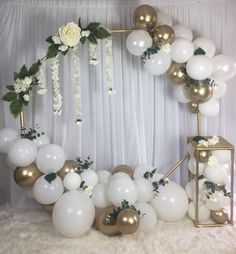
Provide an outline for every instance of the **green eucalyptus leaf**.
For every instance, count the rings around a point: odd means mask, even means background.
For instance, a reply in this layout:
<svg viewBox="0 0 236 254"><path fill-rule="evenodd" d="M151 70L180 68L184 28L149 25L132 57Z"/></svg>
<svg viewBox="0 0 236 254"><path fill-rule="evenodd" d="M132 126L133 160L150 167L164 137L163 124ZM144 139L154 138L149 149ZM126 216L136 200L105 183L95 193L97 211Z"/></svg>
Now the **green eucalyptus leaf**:
<svg viewBox="0 0 236 254"><path fill-rule="evenodd" d="M102 27L99 27L95 32L95 36L99 39L104 39L110 36L110 34L107 30Z"/></svg>
<svg viewBox="0 0 236 254"><path fill-rule="evenodd" d="M47 174L44 178L49 184L54 180L55 180L57 176L56 173L49 173L51 174Z"/></svg>
<svg viewBox="0 0 236 254"><path fill-rule="evenodd" d="M39 68L41 64L40 60L39 60L31 66L29 70L29 74L31 75L35 75L39 70Z"/></svg>
<svg viewBox="0 0 236 254"><path fill-rule="evenodd" d="M14 72L14 80L15 82L18 77L20 75L16 72Z"/></svg>
<svg viewBox="0 0 236 254"><path fill-rule="evenodd" d="M49 36L46 40L47 42L53 44L54 43L52 39L52 36Z"/></svg>
<svg viewBox="0 0 236 254"><path fill-rule="evenodd" d="M2 100L10 102L16 100L17 98L17 94L14 92L9 92L3 96L2 99Z"/></svg>
<svg viewBox="0 0 236 254"><path fill-rule="evenodd" d="M90 33L90 35L88 37L89 42L95 44L97 44L97 40L94 34L92 33Z"/></svg>
<svg viewBox="0 0 236 254"><path fill-rule="evenodd" d="M18 100L14 100L16 101L11 102L10 106L10 110L12 114L15 118L19 116L19 115L22 110L22 105L20 101Z"/></svg>
<svg viewBox="0 0 236 254"><path fill-rule="evenodd" d="M7 89L11 91L14 91L15 90L13 85L9 85L5 87L7 88Z"/></svg>
<svg viewBox="0 0 236 254"><path fill-rule="evenodd" d="M29 76L29 73L27 68L25 64L21 67L18 77L19 79L23 79L27 76Z"/></svg>
<svg viewBox="0 0 236 254"><path fill-rule="evenodd" d="M58 53L58 46L53 44L49 46L48 49L46 58L48 59L56 57Z"/></svg>
<svg viewBox="0 0 236 254"><path fill-rule="evenodd" d="M100 25L101 24L97 22L94 22L90 23L87 27L87 29L91 31L95 31Z"/></svg>
<svg viewBox="0 0 236 254"><path fill-rule="evenodd" d="M194 55L204 55L207 53L200 47L194 51Z"/></svg>
<svg viewBox="0 0 236 254"><path fill-rule="evenodd" d="M198 142L201 140L203 140L207 141L208 140L204 137L200 136L196 136L192 138L193 141Z"/></svg>

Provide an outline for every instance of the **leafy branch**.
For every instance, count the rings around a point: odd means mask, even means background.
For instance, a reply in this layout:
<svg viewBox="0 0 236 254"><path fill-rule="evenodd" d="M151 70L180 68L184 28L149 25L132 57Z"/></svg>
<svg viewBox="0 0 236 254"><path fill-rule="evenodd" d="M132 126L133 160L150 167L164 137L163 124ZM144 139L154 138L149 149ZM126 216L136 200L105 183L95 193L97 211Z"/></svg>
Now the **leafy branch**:
<svg viewBox="0 0 236 254"><path fill-rule="evenodd" d="M83 160L80 158L82 157L76 158L77 164L78 164L80 169L79 174L83 172L83 171L88 169L94 162L90 159L90 156L88 156L87 159Z"/></svg>
<svg viewBox="0 0 236 254"><path fill-rule="evenodd" d="M169 181L164 179L160 179L158 182L156 181L152 183L153 189L154 187L153 191L156 192L155 195L159 194L159 190L161 186L164 186L169 183Z"/></svg>
<svg viewBox="0 0 236 254"><path fill-rule="evenodd" d="M143 176L146 180L147 179L153 178L153 177L157 171L156 167L155 169L154 169L151 171L146 171Z"/></svg>
<svg viewBox="0 0 236 254"><path fill-rule="evenodd" d="M158 52L161 48L158 46L150 48L149 48L145 51L141 57L141 59L144 63L147 59L150 59L153 54L157 54Z"/></svg>
<svg viewBox="0 0 236 254"><path fill-rule="evenodd" d="M21 134L21 138L25 138L31 140L38 139L36 138L42 136L40 135L45 135L45 133L43 132L39 133L38 131L37 133L37 130L30 128L28 132L24 133Z"/></svg>

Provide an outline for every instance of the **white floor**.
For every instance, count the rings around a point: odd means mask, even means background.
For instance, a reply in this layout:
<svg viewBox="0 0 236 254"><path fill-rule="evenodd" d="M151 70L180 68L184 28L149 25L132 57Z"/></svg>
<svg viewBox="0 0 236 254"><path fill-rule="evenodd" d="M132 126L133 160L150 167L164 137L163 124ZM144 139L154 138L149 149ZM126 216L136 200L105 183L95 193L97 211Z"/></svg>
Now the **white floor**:
<svg viewBox="0 0 236 254"><path fill-rule="evenodd" d="M230 225L219 228L206 228L198 229L194 227L191 221L187 218L177 223L166 223L159 221L155 229L152 233L146 234L139 232L129 236L125 235L117 237L107 237L92 229L86 234L76 239L68 239L63 237L57 233L47 215L38 210L32 211L27 211L5 208L0 210L0 254L29 254L34 253L41 254L91 254L95 253L104 254L123 254L127 253L138 254L153 254L183 254L187 253L196 254L236 254L236 227Z"/></svg>

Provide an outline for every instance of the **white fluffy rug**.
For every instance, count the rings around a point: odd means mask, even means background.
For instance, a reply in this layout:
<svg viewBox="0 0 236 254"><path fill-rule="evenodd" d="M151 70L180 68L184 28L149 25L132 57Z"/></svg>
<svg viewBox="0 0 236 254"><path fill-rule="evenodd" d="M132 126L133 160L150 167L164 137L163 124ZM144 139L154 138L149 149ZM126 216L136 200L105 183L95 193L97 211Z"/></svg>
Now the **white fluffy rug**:
<svg viewBox="0 0 236 254"><path fill-rule="evenodd" d="M68 239L63 237L55 231L51 221L47 215L39 210L31 211L15 210L8 208L0 209L0 254L29 254L34 253L41 254L93 254L97 253L102 254L124 254L128 253L133 254L186 254L236 254L236 226L226 226L219 228L205 228L199 229L195 228L190 220L186 218L177 223L166 223L159 221L153 233L145 234L138 232L132 235L125 235L117 237L107 237L92 229L86 234L76 239Z"/></svg>

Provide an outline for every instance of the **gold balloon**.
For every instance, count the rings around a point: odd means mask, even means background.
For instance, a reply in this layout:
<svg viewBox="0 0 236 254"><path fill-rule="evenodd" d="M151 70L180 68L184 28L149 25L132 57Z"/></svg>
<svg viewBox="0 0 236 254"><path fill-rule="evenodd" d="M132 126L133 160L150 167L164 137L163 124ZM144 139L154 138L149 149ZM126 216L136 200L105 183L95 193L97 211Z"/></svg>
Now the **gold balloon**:
<svg viewBox="0 0 236 254"><path fill-rule="evenodd" d="M189 99L196 102L201 103L209 101L212 98L213 94L213 89L210 85L206 85L204 82L200 81L199 80L199 85L191 85L186 87L186 92Z"/></svg>
<svg viewBox="0 0 236 254"><path fill-rule="evenodd" d="M184 63L179 63L173 62L170 66L167 72L167 75L170 81L175 84L177 85L181 85L185 83L187 76L186 69L186 64Z"/></svg>
<svg viewBox="0 0 236 254"><path fill-rule="evenodd" d="M117 227L116 222L110 222L109 218L109 214L113 213L113 210L116 209L115 206L110 206L101 210L96 214L95 221L95 227L102 233L106 235L111 236L119 235L120 233Z"/></svg>
<svg viewBox="0 0 236 254"><path fill-rule="evenodd" d="M138 213L134 209L128 208L121 211L120 212L117 218L117 226L119 231L123 234L131 234L137 231L138 227L139 227L140 221Z"/></svg>
<svg viewBox="0 0 236 254"><path fill-rule="evenodd" d="M221 191L225 189L225 184L215 184L215 190L217 191Z"/></svg>
<svg viewBox="0 0 236 254"><path fill-rule="evenodd" d="M111 174L119 173L117 172L122 172L128 174L130 177L131 178L133 179L134 178L133 173L133 172L132 168L127 165L123 164L118 166L113 170L113 173Z"/></svg>
<svg viewBox="0 0 236 254"><path fill-rule="evenodd" d="M211 211L211 217L213 221L219 224L224 224L228 222L229 220L227 212L226 213L225 209L221 208L223 209L221 209L217 211Z"/></svg>
<svg viewBox="0 0 236 254"><path fill-rule="evenodd" d="M170 26L166 25L160 25L155 28L153 32L153 42L158 45L172 44L173 40L174 42L175 36L174 31Z"/></svg>
<svg viewBox="0 0 236 254"><path fill-rule="evenodd" d="M42 174L37 167L35 163L33 163L29 165L24 167L17 167L15 170L14 175L14 179L17 184L23 188L29 187L33 185L36 181Z"/></svg>
<svg viewBox="0 0 236 254"><path fill-rule="evenodd" d="M206 163L211 155L211 152L206 150L199 151L195 150L194 153L195 158L197 158L197 154L198 152L198 156L199 162L204 163Z"/></svg>
<svg viewBox="0 0 236 254"><path fill-rule="evenodd" d="M136 28L147 30L151 30L156 26L157 22L157 17L155 9L152 6L148 5L140 5L135 9L133 17L133 20Z"/></svg>
<svg viewBox="0 0 236 254"><path fill-rule="evenodd" d="M191 101L193 102L189 102L188 105L189 110L193 113L198 113L199 109L198 107L198 103Z"/></svg>
<svg viewBox="0 0 236 254"><path fill-rule="evenodd" d="M48 205L42 205L43 210L49 214L52 215L52 213L55 203Z"/></svg>
<svg viewBox="0 0 236 254"><path fill-rule="evenodd" d="M75 161L71 160L67 160L64 164L62 168L57 172L59 173L57 173L60 178L63 179L64 179L65 175L69 172L77 172L79 171L79 167L77 163Z"/></svg>

